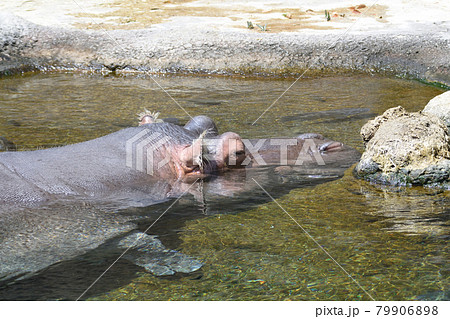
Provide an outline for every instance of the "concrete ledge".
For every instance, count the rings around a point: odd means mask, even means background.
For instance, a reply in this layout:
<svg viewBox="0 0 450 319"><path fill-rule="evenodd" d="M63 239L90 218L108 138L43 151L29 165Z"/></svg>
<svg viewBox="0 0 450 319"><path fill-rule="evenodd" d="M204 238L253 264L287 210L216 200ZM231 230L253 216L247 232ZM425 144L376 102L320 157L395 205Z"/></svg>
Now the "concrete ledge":
<svg viewBox="0 0 450 319"><path fill-rule="evenodd" d="M197 30L173 30L169 32L157 29L97 31L85 31L37 25L12 15L0 15L0 75L36 69L44 70L65 69L103 70L121 72L168 72L261 75L299 75L309 68L308 75L315 72L344 71L387 72L397 75L450 86L450 39L430 34L404 34L381 32L365 34L348 34L343 37L335 34L267 33L246 34L241 32Z"/></svg>

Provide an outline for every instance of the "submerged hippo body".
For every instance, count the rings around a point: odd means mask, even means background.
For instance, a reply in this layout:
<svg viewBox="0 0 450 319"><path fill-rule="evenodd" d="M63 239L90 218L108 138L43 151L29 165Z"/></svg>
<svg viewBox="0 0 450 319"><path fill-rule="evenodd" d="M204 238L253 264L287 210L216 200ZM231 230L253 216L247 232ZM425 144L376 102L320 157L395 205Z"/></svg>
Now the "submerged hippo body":
<svg viewBox="0 0 450 319"><path fill-rule="evenodd" d="M342 175L345 169L358 160L358 152L341 144L324 139L318 135L304 135L297 138L298 143L289 152L287 163L281 163L279 157L279 146L271 144L269 140L262 144L258 152L264 160L264 164L259 163L249 148L245 149L242 141L237 134L229 133L218 135L216 125L208 118L204 117L195 122L196 118L184 127L168 123L149 123L119 131L94 140L58 148L26 152L0 152L0 280L9 282L33 275L57 263L74 259L93 250L107 250L114 254L130 249L124 256L156 275L172 274L176 272L191 272L201 268L201 263L181 253L165 248L159 240L152 235L136 232L137 224L142 218L154 220L165 211L164 201L189 191L200 204L200 208L190 203L186 206L179 204L170 209L190 215L223 212L223 203L227 200L227 211L237 211L270 199L259 187L263 186L274 196L282 195L278 190L298 187L298 183L288 183L282 188L276 179L287 172L287 166L291 175L299 172L303 176L321 173L335 177ZM146 169L145 150L139 152L142 141L146 145L157 145L153 161L169 158L165 166L154 170L151 176ZM318 165L314 156L307 155L302 166L291 161L298 156L306 139L314 142L326 165ZM192 142L205 132L204 136L213 141L203 150L207 155L202 167L194 158L197 154L193 149L197 142ZM193 186L190 182L234 166L240 167ZM144 207L154 205L143 217L125 209L131 207ZM255 201L250 203L248 197L240 199L238 194L251 194ZM169 138L164 144L159 144L165 137ZM248 159L245 167L239 166ZM255 146L259 141L249 141ZM257 192L262 194L258 197L253 197ZM284 169L280 172L275 169L280 167ZM194 177L186 182L185 177ZM170 230L163 228L163 234Z"/></svg>
<svg viewBox="0 0 450 319"><path fill-rule="evenodd" d="M192 272L201 267L201 263L176 251L166 249L158 239L154 236L134 231L137 227L136 222L144 217L127 214L112 213L131 207L144 207L160 203L188 192L195 194L195 188L184 182L186 177L198 178L210 175L224 168L225 159L216 157L203 166L192 157L197 154L193 149L199 132L211 129L211 123L200 117L195 122L183 127L168 123L151 123L122 130L87 142L44 150L0 153L0 280L7 281L26 278L56 263L75 258L101 246L114 254L129 249L125 257L156 275L168 275L177 272ZM149 174L149 153L154 163L164 162L163 166L155 169ZM220 136L211 131L218 143L230 136L239 137L233 133L226 133ZM153 210L146 218L153 218Z"/></svg>
<svg viewBox="0 0 450 319"><path fill-rule="evenodd" d="M185 192L190 185L179 180L190 174L197 176L197 166L189 159L189 149L198 135L194 131L168 123L157 123L124 129L106 136L82 143L44 150L0 153L0 280L7 281L26 278L56 263L74 258L100 246L114 254L129 249L125 257L156 275L167 275L176 272L191 272L201 267L201 263L178 252L165 248L159 240L153 236L134 231L137 227L135 222L143 217L109 212L135 206L147 206L163 202L172 197L176 197ZM147 171L138 169L139 143L143 141L146 147L165 139L165 144L156 147L154 160L158 161L167 156L169 160L167 164L150 175ZM220 165L205 167L204 173L213 173ZM128 160L131 149L131 166Z"/></svg>

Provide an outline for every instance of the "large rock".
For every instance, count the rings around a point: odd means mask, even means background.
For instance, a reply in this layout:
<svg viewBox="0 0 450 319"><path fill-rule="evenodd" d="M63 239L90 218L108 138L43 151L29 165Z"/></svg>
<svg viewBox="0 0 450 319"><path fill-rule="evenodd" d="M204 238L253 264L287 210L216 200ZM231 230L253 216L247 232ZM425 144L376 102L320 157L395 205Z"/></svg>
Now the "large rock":
<svg viewBox="0 0 450 319"><path fill-rule="evenodd" d="M387 110L383 115L375 118L362 127L361 134L366 145L366 149L355 169L356 175L365 179L381 183L397 185L438 184L448 188L450 169L450 139L448 129L442 120L433 114L420 112L414 113L408 113L401 106Z"/></svg>
<svg viewBox="0 0 450 319"><path fill-rule="evenodd" d="M423 111L425 113L432 114L437 116L442 120L443 120L447 127L450 127L450 91L448 91L444 93L437 96L429 101L429 102L425 107Z"/></svg>

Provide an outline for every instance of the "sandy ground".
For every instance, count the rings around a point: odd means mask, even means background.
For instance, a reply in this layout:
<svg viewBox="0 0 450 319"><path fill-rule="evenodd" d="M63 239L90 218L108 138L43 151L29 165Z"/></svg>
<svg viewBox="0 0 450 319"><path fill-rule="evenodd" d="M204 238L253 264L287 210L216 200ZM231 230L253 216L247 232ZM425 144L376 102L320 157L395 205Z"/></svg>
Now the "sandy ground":
<svg viewBox="0 0 450 319"><path fill-rule="evenodd" d="M0 12L10 12L27 20L41 25L85 29L140 29L144 28L163 29L201 29L252 33L264 31L256 25L265 26L268 33L279 32L323 32L328 33L341 32L350 28L351 32L389 31L396 32L435 32L450 38L450 2L441 0L420 1L416 0L372 0L368 1L308 0L297 1L257 0L248 1L236 0L227 1L209 0L188 1L176 0L132 0L126 1L112 0L3 0L0 3ZM252 22L254 29L247 29L247 21ZM325 9L331 14L328 22L325 16Z"/></svg>

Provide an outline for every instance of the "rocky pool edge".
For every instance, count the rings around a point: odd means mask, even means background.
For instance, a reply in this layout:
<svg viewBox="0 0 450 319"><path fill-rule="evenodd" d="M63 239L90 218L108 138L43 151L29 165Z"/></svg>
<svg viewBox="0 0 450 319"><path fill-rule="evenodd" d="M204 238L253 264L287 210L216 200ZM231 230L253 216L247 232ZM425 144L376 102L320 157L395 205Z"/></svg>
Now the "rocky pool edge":
<svg viewBox="0 0 450 319"><path fill-rule="evenodd" d="M123 73L131 72L203 74L229 74L271 76L298 76L306 72L306 76L334 72L351 72L386 73L408 78L412 78L450 88L450 38L442 33L407 32L403 33L382 31L362 33L322 33L301 32L285 33L245 33L241 31L195 30L178 29L174 30L147 29L135 30L87 31L43 26L32 23L11 14L0 14L0 75L4 76L31 71L66 70L77 70L100 71Z"/></svg>

